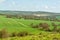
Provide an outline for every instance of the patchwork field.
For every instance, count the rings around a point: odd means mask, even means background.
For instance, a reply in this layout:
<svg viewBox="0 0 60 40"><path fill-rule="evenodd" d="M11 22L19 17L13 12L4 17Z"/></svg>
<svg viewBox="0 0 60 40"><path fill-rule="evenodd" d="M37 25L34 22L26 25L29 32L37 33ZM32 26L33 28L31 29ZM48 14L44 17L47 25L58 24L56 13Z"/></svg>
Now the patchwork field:
<svg viewBox="0 0 60 40"><path fill-rule="evenodd" d="M19 33L18 32L26 31L35 35L30 36L28 35L29 36L19 37L15 37L4 39L2 40L56 40L54 39L59 40L60 40L60 33L55 33L43 31L36 28L32 28L30 25L32 22L35 26L36 25L42 22L44 23L45 22L49 24L50 25L50 29L53 29L53 26L51 25L52 21L48 21L40 20L29 20L25 19L27 20L23 19L18 19L14 18L16 19L12 18L7 18L4 16L0 16L0 30L4 29L2 28L6 28L6 30L10 33L15 32ZM55 22L53 23L60 24L60 22ZM43 33L40 35L38 34ZM60 26L57 27L60 28Z"/></svg>

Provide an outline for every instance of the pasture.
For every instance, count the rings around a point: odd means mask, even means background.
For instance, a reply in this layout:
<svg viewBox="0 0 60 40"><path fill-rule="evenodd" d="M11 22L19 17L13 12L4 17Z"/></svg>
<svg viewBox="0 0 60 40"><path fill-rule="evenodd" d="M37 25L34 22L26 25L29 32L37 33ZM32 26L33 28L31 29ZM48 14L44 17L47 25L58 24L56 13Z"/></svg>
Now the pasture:
<svg viewBox="0 0 60 40"><path fill-rule="evenodd" d="M55 33L43 31L36 28L32 28L30 25L32 22L35 26L36 25L42 22L44 23L45 22L49 24L50 25L50 29L53 29L53 26L51 24L53 21L49 21L39 20L34 20L22 19L24 18L20 19L12 18L7 18L4 16L0 16L0 29L1 31L4 27L9 33L15 32L19 33L18 32L26 31L35 35L29 36L30 35L23 37L14 37L10 38L12 37L8 38L2 40L53 40L53 38L58 39L59 40L60 36L60 33L59 33L53 34ZM59 24L60 24L60 22L56 22L54 21L54 23ZM40 35L38 34L43 33ZM57 27L60 28L60 26ZM38 37L41 36L41 38ZM44 35L45 35L45 36L44 37ZM55 36L54 37L54 35L55 35Z"/></svg>

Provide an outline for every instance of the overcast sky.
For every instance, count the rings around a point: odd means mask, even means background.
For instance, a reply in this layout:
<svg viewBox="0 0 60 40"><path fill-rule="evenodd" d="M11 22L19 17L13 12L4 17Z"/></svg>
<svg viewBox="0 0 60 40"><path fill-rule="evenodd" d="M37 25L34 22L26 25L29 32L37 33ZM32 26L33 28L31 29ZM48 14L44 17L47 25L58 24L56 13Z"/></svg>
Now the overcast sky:
<svg viewBox="0 0 60 40"><path fill-rule="evenodd" d="M60 12L60 0L0 0L0 10L13 10L26 11L42 11L55 12Z"/></svg>

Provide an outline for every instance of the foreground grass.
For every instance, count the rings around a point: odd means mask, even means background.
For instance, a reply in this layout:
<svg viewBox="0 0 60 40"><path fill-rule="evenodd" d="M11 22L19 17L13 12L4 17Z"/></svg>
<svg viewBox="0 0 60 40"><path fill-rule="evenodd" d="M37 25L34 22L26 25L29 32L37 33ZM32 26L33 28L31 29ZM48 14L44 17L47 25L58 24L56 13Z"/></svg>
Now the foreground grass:
<svg viewBox="0 0 60 40"><path fill-rule="evenodd" d="M58 33L47 33L49 34L45 33L43 33L39 35L34 35L21 37L13 37L0 39L1 40L60 40L60 34Z"/></svg>

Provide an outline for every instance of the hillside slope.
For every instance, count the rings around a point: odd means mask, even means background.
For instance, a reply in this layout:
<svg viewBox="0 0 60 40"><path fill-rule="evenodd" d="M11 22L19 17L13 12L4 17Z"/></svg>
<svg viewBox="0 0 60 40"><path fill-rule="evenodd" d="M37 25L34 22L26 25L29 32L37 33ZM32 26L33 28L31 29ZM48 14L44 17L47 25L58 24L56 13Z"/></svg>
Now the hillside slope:
<svg viewBox="0 0 60 40"><path fill-rule="evenodd" d="M32 32L33 33L40 32L40 30L32 28L30 25L32 23L36 25L37 24L42 23L40 22L45 22L49 24L51 29L54 27L51 25L52 21L48 21L38 20L31 20L19 19L7 18L4 17L6 16L0 16L0 30L4 28L5 28L10 32L12 32L17 31L17 32L24 31ZM55 22L56 24L60 24L60 22ZM20 31L18 31L18 30L19 30Z"/></svg>

